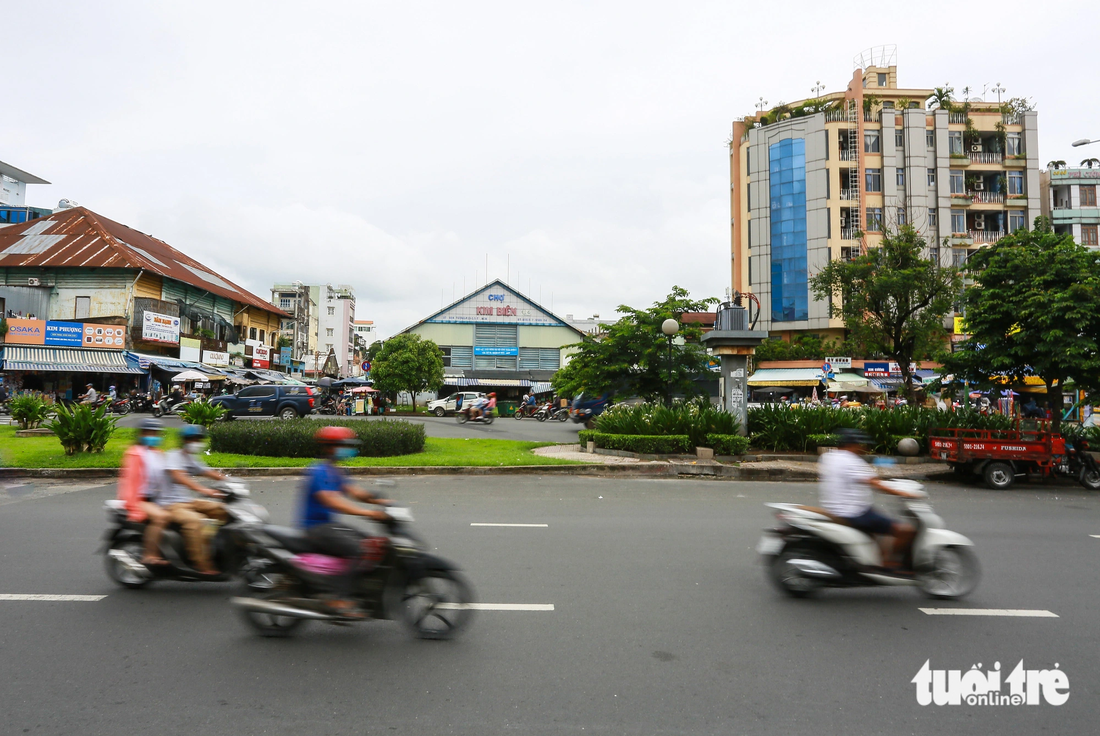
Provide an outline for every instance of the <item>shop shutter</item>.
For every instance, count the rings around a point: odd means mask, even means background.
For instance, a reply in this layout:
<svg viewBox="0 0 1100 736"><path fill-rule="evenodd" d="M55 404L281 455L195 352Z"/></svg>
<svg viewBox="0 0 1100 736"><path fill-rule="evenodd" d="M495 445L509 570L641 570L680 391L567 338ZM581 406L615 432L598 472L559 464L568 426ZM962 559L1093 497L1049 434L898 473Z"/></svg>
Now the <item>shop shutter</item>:
<svg viewBox="0 0 1100 736"><path fill-rule="evenodd" d="M466 369L471 369L474 367L473 354L473 348L470 346L451 346L451 368Z"/></svg>
<svg viewBox="0 0 1100 736"><path fill-rule="evenodd" d="M540 368L540 348L519 348L519 370L536 370Z"/></svg>
<svg viewBox="0 0 1100 736"><path fill-rule="evenodd" d="M541 348L539 351L539 368L543 370L556 370L560 368L560 349L556 348Z"/></svg>

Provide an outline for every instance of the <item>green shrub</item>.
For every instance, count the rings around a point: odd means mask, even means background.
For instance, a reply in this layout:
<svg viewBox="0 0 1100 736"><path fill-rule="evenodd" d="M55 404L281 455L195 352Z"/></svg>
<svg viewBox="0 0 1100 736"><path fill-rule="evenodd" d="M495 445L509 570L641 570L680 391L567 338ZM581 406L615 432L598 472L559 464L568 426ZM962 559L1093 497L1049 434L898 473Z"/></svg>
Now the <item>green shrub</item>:
<svg viewBox="0 0 1100 736"><path fill-rule="evenodd" d="M32 429L37 427L53 413L53 406L40 397L28 395L13 398L9 403L9 408L12 418L20 424L21 429Z"/></svg>
<svg viewBox="0 0 1100 736"><path fill-rule="evenodd" d="M749 438L736 434L720 434L712 433L706 435L706 446L714 449L716 455L743 455L748 449L750 443Z"/></svg>
<svg viewBox="0 0 1100 736"><path fill-rule="evenodd" d="M661 404L647 403L628 405L623 404L610 407L597 418L595 429L602 433L621 435L688 435L691 439L691 447L704 446L707 434L739 434L740 422L736 416L712 404L704 396L690 401L677 401L670 407Z"/></svg>
<svg viewBox="0 0 1100 736"><path fill-rule="evenodd" d="M215 423L223 418L226 413L226 409L220 404L213 404L204 398L196 401L186 406L183 412L183 418L186 423L200 425L209 428Z"/></svg>
<svg viewBox="0 0 1100 736"><path fill-rule="evenodd" d="M824 447L836 447L839 443L839 435L830 433L828 434L812 434L808 436L808 445L814 449Z"/></svg>
<svg viewBox="0 0 1100 736"><path fill-rule="evenodd" d="M678 454L692 452L694 447L688 435L634 435L612 434L597 431L593 431L586 437L594 442L597 448L634 452L644 454Z"/></svg>
<svg viewBox="0 0 1100 736"><path fill-rule="evenodd" d="M107 415L107 405L94 410L88 405L76 404L69 407L59 405L55 407L54 419L48 426L58 437L68 456L81 452L101 452L114 432L117 418Z"/></svg>
<svg viewBox="0 0 1100 736"><path fill-rule="evenodd" d="M594 441L594 438L597 433L596 430L581 430L578 434L579 443L582 447L586 446L588 441Z"/></svg>
<svg viewBox="0 0 1100 736"><path fill-rule="evenodd" d="M323 426L343 426L352 428L362 443L359 448L360 455L371 457L386 457L423 452L425 440L424 426L401 420L381 420L373 421L326 418L323 422L310 419L301 419L277 421L241 421L216 423L210 430L211 450L215 452L278 457L318 457L319 449L313 438L316 431Z"/></svg>

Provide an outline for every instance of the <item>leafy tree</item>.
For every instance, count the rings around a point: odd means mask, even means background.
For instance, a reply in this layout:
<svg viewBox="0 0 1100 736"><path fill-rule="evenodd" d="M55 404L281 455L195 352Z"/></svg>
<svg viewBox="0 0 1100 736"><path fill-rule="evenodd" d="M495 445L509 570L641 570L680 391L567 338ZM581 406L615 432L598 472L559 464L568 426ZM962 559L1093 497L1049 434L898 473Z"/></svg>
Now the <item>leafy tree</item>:
<svg viewBox="0 0 1100 736"><path fill-rule="evenodd" d="M838 356L872 357L861 347L849 340L842 341L810 333L795 336L790 342L779 339L767 340L755 349L754 357L757 364L764 361L795 360L822 360L827 357Z"/></svg>
<svg viewBox="0 0 1100 736"><path fill-rule="evenodd" d="M944 319L952 308L954 299L962 288L962 278L956 269L943 267L922 254L927 244L912 226L902 226L899 230L883 232L882 245L851 261L832 261L818 274L811 278L811 287L817 299L830 300L830 316L843 318L852 339L873 354L885 355L898 363L902 374L903 388L910 401L914 398L909 364L916 358L933 353L946 338Z"/></svg>
<svg viewBox="0 0 1100 736"><path fill-rule="evenodd" d="M1048 219L1039 217L1032 231L1020 230L971 256L967 267L975 283L965 291L967 332L972 336L947 358L944 370L969 381L986 385L1006 379L1021 384L1027 375L1039 376L1044 382L1053 412L1055 430L1060 426L1063 386L1070 378L1080 388L1092 391L1100 388L1100 255L1074 242L1071 235L1053 233Z"/></svg>
<svg viewBox="0 0 1100 736"><path fill-rule="evenodd" d="M277 341L276 348L293 347L293 342L290 336L284 335L280 335Z"/></svg>
<svg viewBox="0 0 1100 736"><path fill-rule="evenodd" d="M556 372L552 380L555 391L570 396L584 391L601 394L607 392L622 397L640 396L650 400L661 398L669 401L672 393L692 394L697 390L692 380L707 373L708 357L698 341L703 333L697 326L681 323L684 312L708 311L719 300L712 298L693 301L686 290L675 285L669 295L648 309L637 309L621 304L616 311L623 316L613 324L601 325L601 336L585 336L583 342L570 346L576 349L568 364ZM667 337L660 331L663 321L670 318L681 322L677 337L683 337L685 344L673 346L671 364L669 359Z"/></svg>
<svg viewBox="0 0 1100 736"><path fill-rule="evenodd" d="M936 87L928 99L935 102L937 108L950 111L952 107L952 102L954 90L948 83L941 87Z"/></svg>
<svg viewBox="0 0 1100 736"><path fill-rule="evenodd" d="M406 392L411 393L414 411L416 406L416 392L438 390L443 384L443 365L442 352L434 341L422 339L418 334L401 334L387 340L377 355L371 371L374 387L383 392Z"/></svg>

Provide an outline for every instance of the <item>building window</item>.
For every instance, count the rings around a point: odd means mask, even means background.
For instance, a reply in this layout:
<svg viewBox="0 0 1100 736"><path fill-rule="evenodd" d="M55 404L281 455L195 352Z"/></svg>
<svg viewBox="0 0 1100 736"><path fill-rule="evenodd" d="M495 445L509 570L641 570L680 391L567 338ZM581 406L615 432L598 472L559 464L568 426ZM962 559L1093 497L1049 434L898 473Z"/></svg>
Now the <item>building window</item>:
<svg viewBox="0 0 1100 736"><path fill-rule="evenodd" d="M259 330L259 335L258 340L262 343L264 342L265 338L265 331L262 329Z"/></svg>
<svg viewBox="0 0 1100 736"><path fill-rule="evenodd" d="M867 192L882 192L882 182L881 169L875 168L869 168L865 170L865 187Z"/></svg>
<svg viewBox="0 0 1100 736"><path fill-rule="evenodd" d="M75 319L82 319L90 317L90 296L77 296L75 300Z"/></svg>
<svg viewBox="0 0 1100 736"><path fill-rule="evenodd" d="M1095 246L1100 245L1100 241L1098 241L1098 225L1082 225L1082 235L1081 244L1087 246Z"/></svg>
<svg viewBox="0 0 1100 736"><path fill-rule="evenodd" d="M952 233L967 233L966 222L965 210L953 210L951 212L951 225Z"/></svg>
<svg viewBox="0 0 1100 736"><path fill-rule="evenodd" d="M926 146L929 150L933 150L935 147L935 130L926 130Z"/></svg>
<svg viewBox="0 0 1100 736"><path fill-rule="evenodd" d="M329 337L333 337L334 335L334 328L327 328L326 331L326 336Z"/></svg>
<svg viewBox="0 0 1100 736"><path fill-rule="evenodd" d="M442 355L443 366L446 368L451 367L451 347L439 347Z"/></svg>
<svg viewBox="0 0 1100 736"><path fill-rule="evenodd" d="M931 229L937 227L937 210L934 208L929 208L928 213L928 224Z"/></svg>
<svg viewBox="0 0 1100 736"><path fill-rule="evenodd" d="M1097 207L1096 192L1096 185L1082 185L1079 187L1080 193L1080 207Z"/></svg>
<svg viewBox="0 0 1100 736"><path fill-rule="evenodd" d="M254 327L250 327L249 330L249 339L254 340L258 339L257 338L257 329Z"/></svg>
<svg viewBox="0 0 1100 736"><path fill-rule="evenodd" d="M966 264L969 251L965 249L954 249L953 254L954 268L964 268Z"/></svg>
<svg viewBox="0 0 1100 736"><path fill-rule="evenodd" d="M333 347L333 343L327 343L326 346L326 350L327 352L331 352Z"/></svg>
<svg viewBox="0 0 1100 736"><path fill-rule="evenodd" d="M1025 213L1022 211L1009 211L1009 233L1026 228L1026 222Z"/></svg>
<svg viewBox="0 0 1100 736"><path fill-rule="evenodd" d="M1020 195L1024 194L1024 181L1023 172L1011 171L1007 174L1008 195Z"/></svg>
<svg viewBox="0 0 1100 736"><path fill-rule="evenodd" d="M904 148L904 133L903 129L895 129L895 148Z"/></svg>
<svg viewBox="0 0 1100 736"><path fill-rule="evenodd" d="M936 170L933 168L928 168L927 171L927 182L928 186L935 186L936 182Z"/></svg>
<svg viewBox="0 0 1100 736"><path fill-rule="evenodd" d="M291 307L291 299L284 297L280 297L279 305L281 309L285 311L289 311Z"/></svg>
<svg viewBox="0 0 1100 736"><path fill-rule="evenodd" d="M898 187L905 187L905 169L900 167L896 171L896 183Z"/></svg>
<svg viewBox="0 0 1100 736"><path fill-rule="evenodd" d="M882 208L867 208L867 232L880 232L882 229Z"/></svg>
<svg viewBox="0 0 1100 736"><path fill-rule="evenodd" d="M327 313L330 317L335 315L335 307L331 306L327 307Z"/></svg>
<svg viewBox="0 0 1100 736"><path fill-rule="evenodd" d="M964 173L960 170L950 170L950 193L955 194L965 194L965 182Z"/></svg>
<svg viewBox="0 0 1100 736"><path fill-rule="evenodd" d="M887 87L887 73L878 73L877 76L878 87Z"/></svg>
<svg viewBox="0 0 1100 736"><path fill-rule="evenodd" d="M1022 154L1022 136L1018 133L1009 133L1006 138L1006 154L1010 156L1017 156Z"/></svg>
<svg viewBox="0 0 1100 736"><path fill-rule="evenodd" d="M807 251L806 164L805 139L789 139L773 143L769 148L771 173L769 182L771 207L770 227L771 243L771 317L774 322L794 321L808 319L809 290L808 285Z"/></svg>
<svg viewBox="0 0 1100 736"><path fill-rule="evenodd" d="M865 131L864 136L865 153L880 153L881 149L880 140L880 131Z"/></svg>
<svg viewBox="0 0 1100 736"><path fill-rule="evenodd" d="M906 209L902 207L897 207L897 224L899 227L903 226L907 224L907 216Z"/></svg>
<svg viewBox="0 0 1100 736"><path fill-rule="evenodd" d="M949 131L948 135L949 139L949 154L954 155L963 155L963 135L962 131Z"/></svg>

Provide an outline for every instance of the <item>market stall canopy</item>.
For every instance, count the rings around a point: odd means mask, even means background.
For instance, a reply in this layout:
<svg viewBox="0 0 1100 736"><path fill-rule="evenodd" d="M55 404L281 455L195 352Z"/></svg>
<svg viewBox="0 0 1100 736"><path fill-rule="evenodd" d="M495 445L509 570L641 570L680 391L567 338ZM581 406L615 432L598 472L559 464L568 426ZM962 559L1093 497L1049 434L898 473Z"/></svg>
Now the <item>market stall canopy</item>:
<svg viewBox="0 0 1100 736"><path fill-rule="evenodd" d="M363 387L352 388L349 392L355 394L366 393L374 393L378 391L372 387L362 386Z"/></svg>
<svg viewBox="0 0 1100 736"><path fill-rule="evenodd" d="M188 370L177 374L170 380L173 382L200 381L205 381L209 380L208 377L203 374L193 370Z"/></svg>
<svg viewBox="0 0 1100 736"><path fill-rule="evenodd" d="M145 375L145 371L128 363L125 356L119 351L78 349L54 347L26 347L7 345L3 352L3 370L8 371L40 371L63 372L106 373Z"/></svg>
<svg viewBox="0 0 1100 736"><path fill-rule="evenodd" d="M828 384L828 391L833 392L844 392L853 391L857 388L867 386L870 380L855 373L845 372L835 374Z"/></svg>
<svg viewBox="0 0 1100 736"><path fill-rule="evenodd" d="M751 387L773 386L784 387L812 387L822 385L822 372L820 368L791 368L789 369L759 369L747 379L747 385Z"/></svg>

